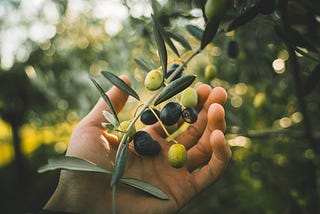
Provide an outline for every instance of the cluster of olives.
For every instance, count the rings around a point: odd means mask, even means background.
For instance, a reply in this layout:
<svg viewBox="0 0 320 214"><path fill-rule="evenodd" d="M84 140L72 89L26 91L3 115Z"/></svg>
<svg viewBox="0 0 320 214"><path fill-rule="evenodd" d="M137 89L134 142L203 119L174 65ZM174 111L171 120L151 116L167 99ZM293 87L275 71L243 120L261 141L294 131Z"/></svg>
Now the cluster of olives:
<svg viewBox="0 0 320 214"><path fill-rule="evenodd" d="M166 129L166 133L171 133L177 129L179 121L189 123L191 124L196 122L198 118L198 113L195 107L198 102L198 95L196 91L193 87L188 87L180 93L179 100L173 98L162 107L148 106L141 115L139 120L145 125L152 125L159 122L164 129ZM134 133L133 138L134 148L137 153L144 156L154 156L161 152L161 145L151 137L151 135L144 131L135 132L134 127L130 131ZM173 64L168 70L167 75L164 77L161 70L155 69L150 71L146 76L144 83L145 86L148 90L153 91L157 90L164 85L164 79L168 78L179 66L178 64ZM187 151L183 144L176 142L168 149L168 161L170 165L176 168L184 166L187 158ZM182 70L172 79L174 80L182 76ZM126 127L120 127L123 131ZM121 124L124 126L128 124Z"/></svg>

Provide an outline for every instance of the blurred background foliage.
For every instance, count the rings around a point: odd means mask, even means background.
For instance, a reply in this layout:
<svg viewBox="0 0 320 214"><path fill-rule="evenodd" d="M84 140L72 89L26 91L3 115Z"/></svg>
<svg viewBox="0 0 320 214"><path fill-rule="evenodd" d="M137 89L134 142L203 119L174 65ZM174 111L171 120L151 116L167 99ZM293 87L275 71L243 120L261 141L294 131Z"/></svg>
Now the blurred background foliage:
<svg viewBox="0 0 320 214"><path fill-rule="evenodd" d="M0 4L0 58L1 62L0 79L0 213L22 213L39 210L49 198L57 184L59 172L36 174L37 168L46 163L48 158L65 153L73 127L90 110L99 96L87 75L93 75L106 90L110 87L98 74L103 70L110 70L118 75L125 74L131 78L133 87L138 90L143 98L148 96L141 86L145 73L134 61L134 57L142 57L158 66L160 65L153 37L150 14L154 14L168 31L178 32L189 41L193 49L198 48L201 42L187 32L186 25L191 24L203 29L205 24L200 6L206 1L139 0L92 0L47 0L3 0ZM219 31L210 45L188 65L186 72L195 73L199 81L226 88L228 95L226 106L227 129L226 133L227 141L232 148L233 156L230 165L218 183L210 187L184 208L181 213L267 213L319 213L319 169L320 117L319 113L320 91L319 45L320 39L320 2L316 0L278 0L276 11L268 15L260 13L243 25L230 32L222 32L224 28L238 16L245 13L260 0L232 0L221 20ZM211 77L205 74L206 65L213 65L217 71ZM124 118L135 104L130 99L128 104L121 114ZM169 49L169 64L180 61ZM230 54L230 42L235 40L238 50ZM182 59L189 54L177 43Z"/></svg>

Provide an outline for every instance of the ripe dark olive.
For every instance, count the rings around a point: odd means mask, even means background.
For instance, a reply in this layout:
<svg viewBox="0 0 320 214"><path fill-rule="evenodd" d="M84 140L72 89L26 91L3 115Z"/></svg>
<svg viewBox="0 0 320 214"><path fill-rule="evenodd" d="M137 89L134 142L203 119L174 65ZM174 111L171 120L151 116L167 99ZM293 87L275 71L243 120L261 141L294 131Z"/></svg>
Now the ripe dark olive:
<svg viewBox="0 0 320 214"><path fill-rule="evenodd" d="M173 124L177 123L180 117L182 112L180 103L175 102L169 102L163 107L160 113L160 118L163 124L169 126L173 125Z"/></svg>
<svg viewBox="0 0 320 214"><path fill-rule="evenodd" d="M148 110L145 110L142 114L140 118L141 122L146 125L151 125L157 122L157 118L156 117L150 109L146 109ZM158 115L156 116L160 117L160 113L159 110L155 109L152 110Z"/></svg>
<svg viewBox="0 0 320 214"><path fill-rule="evenodd" d="M227 47L227 53L230 58L237 58L237 57L239 53L239 46L237 42L235 41L229 41Z"/></svg>
<svg viewBox="0 0 320 214"><path fill-rule="evenodd" d="M182 116L185 122L189 123L193 123L197 121L198 117L198 113L195 109L191 107L189 107L185 108L182 112Z"/></svg>
<svg viewBox="0 0 320 214"><path fill-rule="evenodd" d="M147 132L143 131L138 131L135 135L133 140L134 144L135 151L139 154L145 156L154 156L158 154L160 152L161 148L160 144L156 141L154 141L150 135Z"/></svg>
<svg viewBox="0 0 320 214"><path fill-rule="evenodd" d="M258 3L258 8L260 13L265 14L265 15L270 14L275 11L275 10L277 6L277 0L259 0Z"/></svg>
<svg viewBox="0 0 320 214"><path fill-rule="evenodd" d="M179 64L173 64L168 70L166 76L167 79L179 66ZM182 76L183 68L182 70L178 72L178 74L171 80L175 80L181 77Z"/></svg>

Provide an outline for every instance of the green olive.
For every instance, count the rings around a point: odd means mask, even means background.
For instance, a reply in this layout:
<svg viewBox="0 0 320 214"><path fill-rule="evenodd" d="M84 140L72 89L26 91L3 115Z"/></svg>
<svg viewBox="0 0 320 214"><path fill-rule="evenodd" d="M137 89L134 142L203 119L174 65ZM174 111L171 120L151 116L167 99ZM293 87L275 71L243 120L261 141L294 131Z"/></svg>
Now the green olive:
<svg viewBox="0 0 320 214"><path fill-rule="evenodd" d="M126 121L122 121L119 126L118 128L119 132L118 130L117 134L118 139L120 142L123 137L125 132L129 126L129 125L131 121L127 120ZM130 136L134 136L134 135L136 132L135 126L132 126L132 127L129 131L128 135Z"/></svg>
<svg viewBox="0 0 320 214"><path fill-rule="evenodd" d="M195 89L191 87L186 88L181 94L180 100L181 104L185 107L193 107L197 105L198 101L198 95Z"/></svg>
<svg viewBox="0 0 320 214"><path fill-rule="evenodd" d="M207 0L206 4L205 5L205 14L208 20L219 19L223 14L227 6L227 4L228 0Z"/></svg>
<svg viewBox="0 0 320 214"><path fill-rule="evenodd" d="M207 80L211 80L216 77L217 73L217 69L216 66L215 66L212 64L208 64L205 69L205 77Z"/></svg>
<svg viewBox="0 0 320 214"><path fill-rule="evenodd" d="M180 168L184 166L187 160L187 152L185 146L181 144L176 143L176 144L171 145L168 151L168 161L171 166L175 168Z"/></svg>
<svg viewBox="0 0 320 214"><path fill-rule="evenodd" d="M151 70L146 76L144 83L145 86L148 90L152 91L156 90L160 88L163 82L163 75L161 71L159 70Z"/></svg>

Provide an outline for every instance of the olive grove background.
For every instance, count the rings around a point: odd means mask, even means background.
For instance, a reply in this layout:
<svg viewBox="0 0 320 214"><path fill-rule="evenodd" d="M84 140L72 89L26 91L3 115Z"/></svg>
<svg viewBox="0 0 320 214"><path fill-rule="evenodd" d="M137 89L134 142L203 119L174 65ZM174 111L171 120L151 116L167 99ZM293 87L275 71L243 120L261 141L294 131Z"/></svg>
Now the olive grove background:
<svg viewBox="0 0 320 214"><path fill-rule="evenodd" d="M134 88L143 93L144 70L133 60L138 56L159 65L150 18L152 12L169 32L177 32L191 44L192 49L197 49L201 42L187 30L187 25L193 25L203 30L205 25L201 8L205 1L139 0L92 0L21 0L2 0L0 4L0 201L0 213L24 213L39 210L49 198L57 184L59 172L37 173L37 169L51 157L64 154L73 128L95 103L99 96L88 76L93 75L106 90L110 87L98 74L103 70L112 71L118 75L125 74L132 80ZM270 14L258 13L255 17L243 16L245 22L229 32L223 31L233 20L257 4L258 0L231 0L227 10L221 19L219 29L211 44L187 66L186 71L197 75L199 81L216 86L223 86L228 92L228 100L225 106L227 124L226 139L232 148L233 156L228 169L218 182L207 189L179 213L237 213L320 213L319 198L320 116L319 112L320 94L320 2L316 0L277 0L277 10ZM240 51L235 58L227 54L229 41L236 41ZM205 78L205 66L213 63L218 73L212 78ZM183 59L188 53L177 41L176 45ZM179 62L178 58L168 49L169 62ZM133 106L129 103L123 114Z"/></svg>

